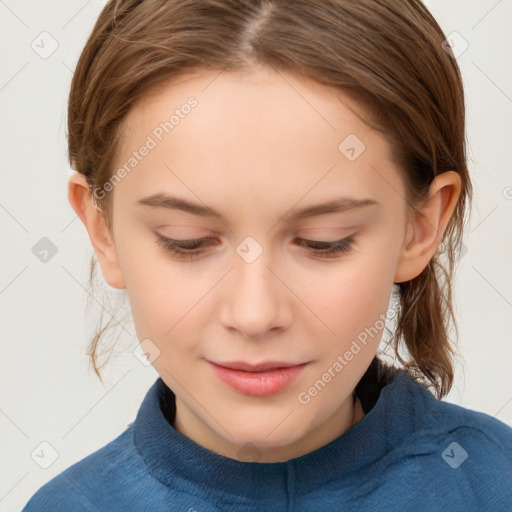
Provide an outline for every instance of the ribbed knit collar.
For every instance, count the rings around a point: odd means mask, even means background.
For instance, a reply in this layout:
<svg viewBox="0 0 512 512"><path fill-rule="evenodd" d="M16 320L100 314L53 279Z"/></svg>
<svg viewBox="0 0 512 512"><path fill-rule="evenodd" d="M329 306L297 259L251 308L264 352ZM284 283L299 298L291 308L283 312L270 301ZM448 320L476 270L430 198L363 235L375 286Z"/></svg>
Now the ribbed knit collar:
<svg viewBox="0 0 512 512"><path fill-rule="evenodd" d="M338 438L311 452L284 462L242 462L217 454L193 441L176 430L169 422L162 409L168 406L167 416L174 417L174 395L161 378L157 379L145 396L134 423L135 443L151 474L166 485L180 488L197 486L203 494L211 493L212 497L225 493L257 502L265 500L265 495L280 496L298 489L303 495L334 479L339 479L375 461L417 429L424 423L428 414L427 402L435 399L426 388L417 383L403 370L385 380L373 403L370 395L364 392L373 385L371 381L361 379L355 390L367 415Z"/></svg>

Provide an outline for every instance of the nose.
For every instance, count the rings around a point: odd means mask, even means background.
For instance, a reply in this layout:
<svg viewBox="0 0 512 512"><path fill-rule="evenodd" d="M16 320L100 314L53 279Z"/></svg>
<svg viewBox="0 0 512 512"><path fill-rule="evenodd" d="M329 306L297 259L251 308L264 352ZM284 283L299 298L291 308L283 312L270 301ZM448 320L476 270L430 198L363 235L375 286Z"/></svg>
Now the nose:
<svg viewBox="0 0 512 512"><path fill-rule="evenodd" d="M235 260L235 267L230 274L228 287L222 306L221 320L224 326L229 329L235 329L247 338L254 339L264 337L269 330L278 330L284 327L290 318L290 312L287 306L286 295L287 287L282 283L283 277L278 277L265 250L258 258L250 263L241 258Z"/></svg>

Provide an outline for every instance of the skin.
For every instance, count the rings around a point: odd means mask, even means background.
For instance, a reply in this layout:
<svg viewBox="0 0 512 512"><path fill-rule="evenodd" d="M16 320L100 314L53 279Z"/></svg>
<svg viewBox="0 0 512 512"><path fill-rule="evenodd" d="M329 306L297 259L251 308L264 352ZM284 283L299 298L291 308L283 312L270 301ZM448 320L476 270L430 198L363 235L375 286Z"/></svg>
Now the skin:
<svg viewBox="0 0 512 512"><path fill-rule="evenodd" d="M383 136L365 125L347 106L356 107L347 96L297 75L256 67L249 73L201 71L188 75L134 105L124 122L126 128L114 170L121 166L155 128L193 95L199 103L113 190L113 237L107 232L82 175L76 172L69 180L69 201L87 230L105 281L114 288L126 289L139 341L149 338L161 353L151 364L176 396L177 414L174 428L195 442L219 454L241 461L240 449L253 443L259 462L285 461L322 447L351 428L353 411L352 392L373 358L383 334L382 315L386 314L393 283L411 280L427 266L437 247L460 194L460 177L453 170L436 177L430 189L431 203L420 213L407 218L404 185ZM236 392L217 378L206 359L255 362L274 360L309 363L295 382L274 396L256 397ZM311 387L366 328L379 327L341 371L306 404L300 403L297 396ZM175 195L218 211L224 219L202 217L181 211L137 205L139 198L159 192ZM295 210L341 197L376 199L379 205L291 221ZM192 259L180 259L156 243L156 232L177 240L211 237L215 241ZM326 258L296 240L335 241L354 234L351 251ZM337 148L349 134L355 134L367 147L355 161L349 161ZM248 235L254 238L264 251L250 264L235 251ZM360 403L356 403L356 422L364 417Z"/></svg>

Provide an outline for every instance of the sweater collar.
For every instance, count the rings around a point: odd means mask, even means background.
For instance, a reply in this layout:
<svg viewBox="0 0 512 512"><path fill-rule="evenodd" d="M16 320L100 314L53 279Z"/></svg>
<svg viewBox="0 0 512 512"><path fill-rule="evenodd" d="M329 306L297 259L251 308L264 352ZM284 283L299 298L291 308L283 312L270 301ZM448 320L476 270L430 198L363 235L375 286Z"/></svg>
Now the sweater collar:
<svg viewBox="0 0 512 512"><path fill-rule="evenodd" d="M338 438L311 452L284 462L242 462L223 456L203 447L179 432L168 421L164 413L166 403L172 417L174 413L174 395L161 378L157 379L145 396L134 423L134 437L135 443L151 474L168 487L196 486L207 494L227 493L257 502L265 499L265 495L280 496L293 491L306 494L334 479L340 479L375 461L417 429L425 420L428 413L424 402L435 399L430 392L403 370L385 378L383 387L373 401L365 391L372 386L372 382L361 380L355 390L367 415Z"/></svg>

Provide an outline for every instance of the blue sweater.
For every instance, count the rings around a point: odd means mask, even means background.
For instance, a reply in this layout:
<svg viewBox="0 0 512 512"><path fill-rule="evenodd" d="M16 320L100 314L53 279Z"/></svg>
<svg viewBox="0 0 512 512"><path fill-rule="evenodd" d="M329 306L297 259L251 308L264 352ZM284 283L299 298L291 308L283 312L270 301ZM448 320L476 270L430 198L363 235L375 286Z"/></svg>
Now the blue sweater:
<svg viewBox="0 0 512 512"><path fill-rule="evenodd" d="M341 436L318 449L285 462L263 463L230 459L202 447L173 428L174 394L159 377L149 389L132 424L114 440L57 475L34 494L21 512L128 511L147 512L173 511L188 512L229 511L286 512L396 511L427 512L512 512L512 428L491 416L439 400L404 371L398 371L378 384L371 381L360 382L355 390L367 415Z"/></svg>

